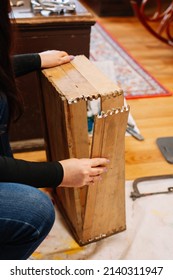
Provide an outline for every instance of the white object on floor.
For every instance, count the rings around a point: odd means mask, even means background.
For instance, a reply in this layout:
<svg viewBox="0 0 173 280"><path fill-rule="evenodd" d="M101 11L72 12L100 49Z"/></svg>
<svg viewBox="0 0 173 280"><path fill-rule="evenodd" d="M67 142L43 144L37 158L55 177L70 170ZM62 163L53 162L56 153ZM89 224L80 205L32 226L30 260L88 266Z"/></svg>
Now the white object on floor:
<svg viewBox="0 0 173 280"><path fill-rule="evenodd" d="M91 244L81 247L76 243L59 211L56 208L56 221L49 235L35 252L33 255L34 259L54 260L59 259L63 259L78 260L82 259L89 260L173 260L173 243L172 239L173 233L173 193L149 196L138 199L134 201L129 197L132 190L132 181L127 181L125 189L126 191L126 223L127 229L120 233L115 234L111 236ZM173 186L173 179L165 179L163 180L146 182L140 183L140 192L149 192L164 191L169 187Z"/></svg>

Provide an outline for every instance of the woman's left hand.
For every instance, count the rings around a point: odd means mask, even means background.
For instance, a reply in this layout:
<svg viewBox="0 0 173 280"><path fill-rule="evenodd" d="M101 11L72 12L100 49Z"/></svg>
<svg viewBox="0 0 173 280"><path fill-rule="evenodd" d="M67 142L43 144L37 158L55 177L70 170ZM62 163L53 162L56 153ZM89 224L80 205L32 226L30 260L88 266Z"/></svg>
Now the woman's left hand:
<svg viewBox="0 0 173 280"><path fill-rule="evenodd" d="M47 51L41 52L39 53L41 60L41 68L49 68L61 65L69 62L74 59L74 56L70 55L68 55L68 53L64 51L54 50L49 50Z"/></svg>

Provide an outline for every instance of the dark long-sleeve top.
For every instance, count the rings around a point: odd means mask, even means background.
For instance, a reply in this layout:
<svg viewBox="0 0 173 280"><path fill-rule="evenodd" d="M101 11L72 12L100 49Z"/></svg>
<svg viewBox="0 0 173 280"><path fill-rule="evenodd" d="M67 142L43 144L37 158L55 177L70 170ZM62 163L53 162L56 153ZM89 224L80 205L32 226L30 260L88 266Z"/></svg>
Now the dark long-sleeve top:
<svg viewBox="0 0 173 280"><path fill-rule="evenodd" d="M60 163L58 162L31 162L12 158L8 157L1 157L0 155L0 182L8 182L25 184L39 188L44 187L50 187L55 188L61 183L63 176L63 169Z"/></svg>
<svg viewBox="0 0 173 280"><path fill-rule="evenodd" d="M50 187L54 188L58 186L62 182L63 176L63 169L62 165L58 162L31 162L23 160L20 160L5 156L0 156L0 182L20 183L28 185L39 188L44 187ZM13 67L14 67L15 76L18 77L39 69L41 68L41 60L38 54L32 53L34 54L27 54L17 55L12 58ZM8 107L8 102L7 105ZM0 154L1 155L1 150Z"/></svg>
<svg viewBox="0 0 173 280"><path fill-rule="evenodd" d="M12 61L15 77L19 77L23 75L27 74L33 71L39 70L41 67L41 59L39 55L40 54L34 53L30 54L23 54L15 55L12 57Z"/></svg>

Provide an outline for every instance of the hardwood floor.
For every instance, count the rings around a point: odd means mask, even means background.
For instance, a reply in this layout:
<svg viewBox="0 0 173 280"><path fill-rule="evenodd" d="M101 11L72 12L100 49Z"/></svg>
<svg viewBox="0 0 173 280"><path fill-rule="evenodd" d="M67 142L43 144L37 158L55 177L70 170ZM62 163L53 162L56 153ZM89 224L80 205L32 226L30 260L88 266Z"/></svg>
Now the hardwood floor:
<svg viewBox="0 0 173 280"><path fill-rule="evenodd" d="M155 175L169 174L173 173L173 165L166 162L156 144L156 139L159 137L173 136L173 96L168 97L162 97L142 99L128 100L131 110L131 112L145 140L140 142L132 137L126 137L125 149L126 171L126 180L133 180L139 177ZM96 19L103 25L110 34L118 40L135 59L163 85L173 92L173 48L159 41L150 34L148 32L139 22L135 17L123 18L113 17L101 18L95 15ZM15 157L33 161L42 161L46 159L45 153L43 150L38 152L32 152L15 154Z"/></svg>

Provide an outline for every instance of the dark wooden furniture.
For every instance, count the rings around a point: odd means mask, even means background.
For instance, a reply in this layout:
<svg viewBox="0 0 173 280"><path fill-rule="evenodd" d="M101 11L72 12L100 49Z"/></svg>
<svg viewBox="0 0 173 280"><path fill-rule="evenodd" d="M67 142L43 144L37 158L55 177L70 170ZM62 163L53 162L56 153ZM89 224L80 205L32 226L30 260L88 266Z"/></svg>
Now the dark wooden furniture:
<svg viewBox="0 0 173 280"><path fill-rule="evenodd" d="M133 11L131 6L129 0L84 0L98 15L102 17L107 16L131 16L133 15Z"/></svg>
<svg viewBox="0 0 173 280"><path fill-rule="evenodd" d="M75 1L76 5L76 12L72 13L67 13L63 15L53 15L46 17L39 14L35 15L31 13L30 5L30 1L26 0L24 6L12 8L17 23L15 51L17 53L23 53L38 52L51 49L55 49L64 50L73 55L82 54L89 56L90 36L91 26L95 23L94 18L79 1ZM10 139L12 144L13 150L38 149L43 148L44 143L43 138L44 138L43 121L41 114L40 97L39 92L40 90L38 77L36 72L27 75L18 79L18 86L23 95L25 110L23 115L20 120L11 127ZM15 145L16 140L20 144Z"/></svg>

